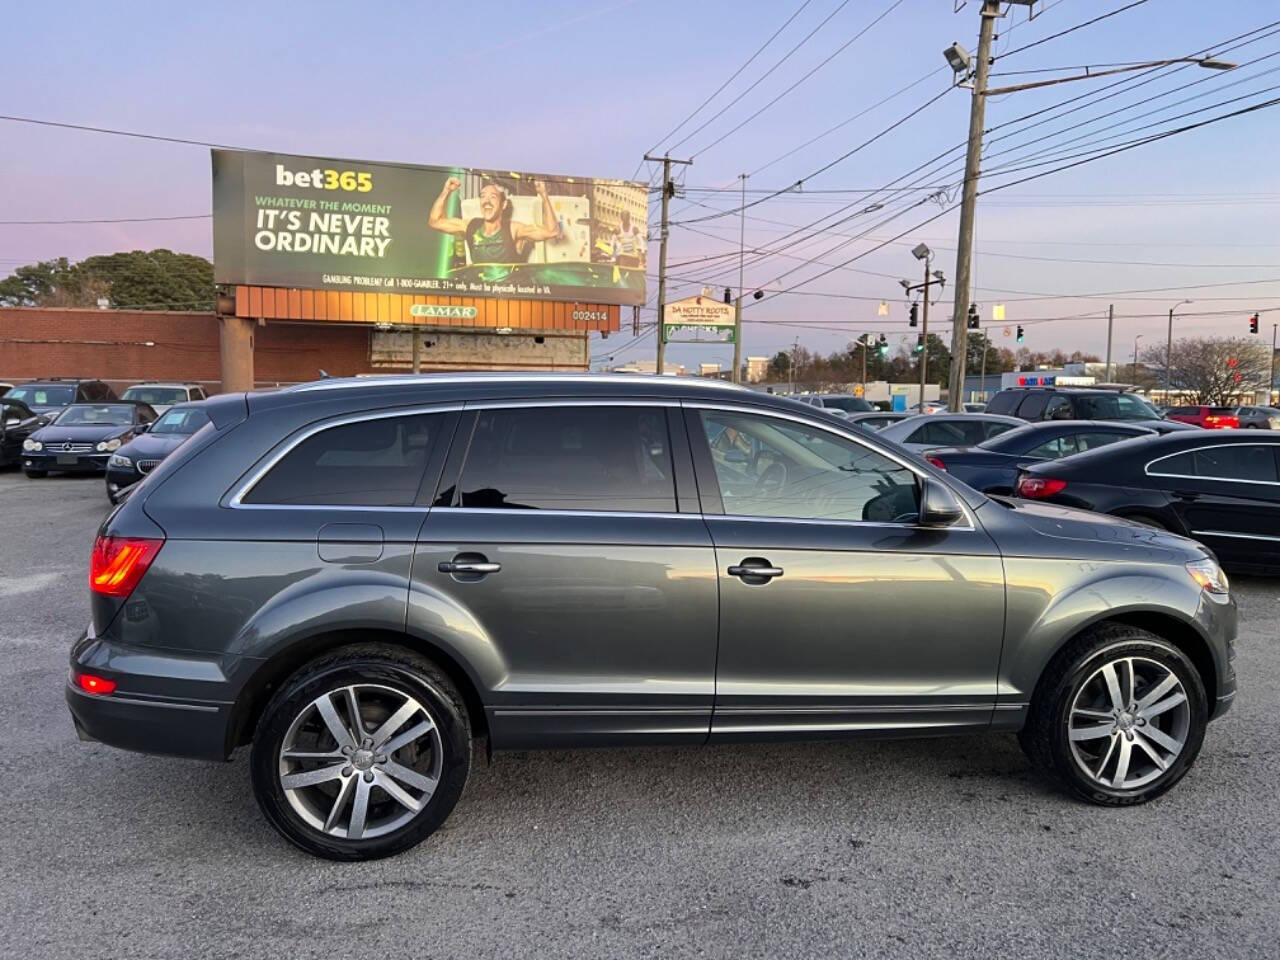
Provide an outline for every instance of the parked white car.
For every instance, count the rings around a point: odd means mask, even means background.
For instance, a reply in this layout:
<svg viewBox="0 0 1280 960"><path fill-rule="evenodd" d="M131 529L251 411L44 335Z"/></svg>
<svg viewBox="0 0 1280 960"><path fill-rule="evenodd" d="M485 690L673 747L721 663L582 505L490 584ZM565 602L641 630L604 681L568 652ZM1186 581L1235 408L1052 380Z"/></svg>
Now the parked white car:
<svg viewBox="0 0 1280 960"><path fill-rule="evenodd" d="M1025 421L1014 417L990 414L964 414L937 413L913 416L884 427L878 431L878 436L888 439L914 452L941 446L974 446L1011 429L1025 425Z"/></svg>
<svg viewBox="0 0 1280 960"><path fill-rule="evenodd" d="M176 404L207 399L207 393L202 385L192 382L183 383L175 382L150 382L129 386L120 399L124 400L145 403L152 407L158 414L162 414L171 406Z"/></svg>

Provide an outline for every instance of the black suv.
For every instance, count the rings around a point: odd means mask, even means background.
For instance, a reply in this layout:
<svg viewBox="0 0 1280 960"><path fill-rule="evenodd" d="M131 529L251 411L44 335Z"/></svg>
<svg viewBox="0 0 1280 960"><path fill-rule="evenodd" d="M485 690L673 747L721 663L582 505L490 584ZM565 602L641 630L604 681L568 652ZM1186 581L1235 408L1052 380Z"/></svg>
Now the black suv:
<svg viewBox="0 0 1280 960"><path fill-rule="evenodd" d="M55 413L73 404L112 401L118 399L117 395L107 383L99 380L49 378L25 383L12 387L4 394L5 398L18 400L26 404L29 409L38 414Z"/></svg>
<svg viewBox="0 0 1280 960"><path fill-rule="evenodd" d="M1051 420L1141 421L1143 425L1162 433L1184 429L1187 425L1164 420L1156 410L1137 395L1116 390L1061 387L1017 388L1003 389L991 399L986 408L985 413L1011 415L1031 422Z"/></svg>
<svg viewBox="0 0 1280 960"><path fill-rule="evenodd" d="M264 816L292 843L337 860L381 857L411 847L437 829L461 797L475 750L973 733L1018 732L1031 761L1083 799L1115 807L1139 803L1170 789L1195 761L1209 720L1227 711L1234 694L1235 603L1214 558L1195 542L1128 523L1026 501L989 499L888 442L818 408L725 384L670 377L472 374L322 381L272 393L218 395L202 407L211 421L164 459L102 523L90 562L92 624L72 647L65 695L81 735L128 749L214 759L251 744L251 779Z"/></svg>

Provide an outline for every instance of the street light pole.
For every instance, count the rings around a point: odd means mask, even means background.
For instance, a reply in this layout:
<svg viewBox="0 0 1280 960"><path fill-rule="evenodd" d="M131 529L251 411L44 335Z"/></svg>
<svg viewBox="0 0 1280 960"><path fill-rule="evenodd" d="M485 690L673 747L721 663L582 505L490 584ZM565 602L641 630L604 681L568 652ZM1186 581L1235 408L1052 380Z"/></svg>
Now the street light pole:
<svg viewBox="0 0 1280 960"><path fill-rule="evenodd" d="M692 165L692 160L672 160L667 154L660 158L646 155L643 160L650 162L662 161L663 167L661 206L660 245L658 283L657 312L657 354L655 368L657 375L664 372L666 344L664 325L664 317L666 298L666 268L669 231L668 213L670 196L675 190L670 178L671 164Z"/></svg>
<svg viewBox="0 0 1280 960"><path fill-rule="evenodd" d="M1267 398L1266 405L1271 406L1271 396L1275 381L1275 356L1277 344L1277 324L1273 324L1273 340L1272 351L1270 361L1270 370L1267 388Z"/></svg>
<svg viewBox="0 0 1280 960"><path fill-rule="evenodd" d="M734 358L731 382L740 383L740 378L742 331L742 301L744 293L743 282L745 242L745 211L746 207L745 190L745 185L748 174L742 173L740 177L742 185L742 195L740 215L740 253L738 294L735 305L734 346Z"/></svg>
<svg viewBox="0 0 1280 960"><path fill-rule="evenodd" d="M932 256L930 252L924 259L924 274L922 320L922 329L923 347L920 360L920 382L919 405L921 414L925 412L925 390L927 379L928 333L928 326Z"/></svg>
<svg viewBox="0 0 1280 960"><path fill-rule="evenodd" d="M955 413L961 410L967 341L967 328L965 320L969 306L975 214L985 116L986 89L991 58L991 50L995 21L1000 15L1000 0L983 0L979 39L971 104L970 123L963 184L957 255L953 312L952 351L949 385L949 409Z"/></svg>
<svg viewBox="0 0 1280 960"><path fill-rule="evenodd" d="M1165 404L1169 405L1169 400L1171 380L1171 358L1174 312L1179 306L1194 303L1190 300L1184 300L1169 309L1168 316L1168 328L1164 385Z"/></svg>
<svg viewBox="0 0 1280 960"><path fill-rule="evenodd" d="M1136 367L1138 356L1138 341L1143 338L1143 334L1139 334L1135 336L1134 344L1133 361L1131 368L1131 380L1136 380Z"/></svg>

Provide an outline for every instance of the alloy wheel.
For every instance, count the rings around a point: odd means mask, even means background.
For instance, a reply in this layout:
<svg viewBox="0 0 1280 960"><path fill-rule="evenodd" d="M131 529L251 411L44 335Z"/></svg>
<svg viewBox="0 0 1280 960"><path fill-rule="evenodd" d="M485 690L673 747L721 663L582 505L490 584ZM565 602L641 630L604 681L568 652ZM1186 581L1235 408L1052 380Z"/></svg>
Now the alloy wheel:
<svg viewBox="0 0 1280 960"><path fill-rule="evenodd" d="M1068 739L1074 760L1088 780L1113 790L1132 790L1151 783L1164 774L1182 754L1190 732L1191 714L1187 693L1177 675L1167 665L1146 657L1125 657L1109 661L1089 675L1076 694L1068 716Z"/></svg>
<svg viewBox="0 0 1280 960"><path fill-rule="evenodd" d="M355 684L332 689L315 698L298 713L285 735L278 759L279 783L290 806L311 827L333 837L354 840L377 838L403 827L427 806L439 783L443 766L443 745L438 727L427 708L418 699L392 687L375 684Z"/></svg>

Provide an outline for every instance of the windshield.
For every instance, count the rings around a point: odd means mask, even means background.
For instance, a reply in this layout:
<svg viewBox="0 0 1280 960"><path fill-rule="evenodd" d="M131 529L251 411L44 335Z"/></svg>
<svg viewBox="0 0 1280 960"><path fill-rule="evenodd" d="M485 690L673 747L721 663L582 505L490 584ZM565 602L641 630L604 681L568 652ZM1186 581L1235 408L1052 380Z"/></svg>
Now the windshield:
<svg viewBox="0 0 1280 960"><path fill-rule="evenodd" d="M1107 420L1151 420L1160 419L1159 414L1138 397L1126 394L1112 395L1083 395L1077 397L1078 419Z"/></svg>
<svg viewBox="0 0 1280 960"><path fill-rule="evenodd" d="M134 424L135 408L131 405L115 404L101 405L79 404L67 407L55 422L60 426L81 425L124 426Z"/></svg>
<svg viewBox="0 0 1280 960"><path fill-rule="evenodd" d="M138 387L131 387L125 391L122 399L156 405L167 406L187 401L189 399L186 388L160 387L142 386Z"/></svg>
<svg viewBox="0 0 1280 960"><path fill-rule="evenodd" d="M202 409L191 407L185 407L167 411L153 425L150 432L154 434L177 435L191 435L202 426L210 421Z"/></svg>
<svg viewBox="0 0 1280 960"><path fill-rule="evenodd" d="M75 398L75 387L69 386L18 386L7 391L4 396L9 399L19 400L30 406L64 406L73 402Z"/></svg>
<svg viewBox="0 0 1280 960"><path fill-rule="evenodd" d="M856 397L829 397L822 397L822 405L827 408L833 408L847 413L854 412L868 412L875 409L869 402L864 399Z"/></svg>

